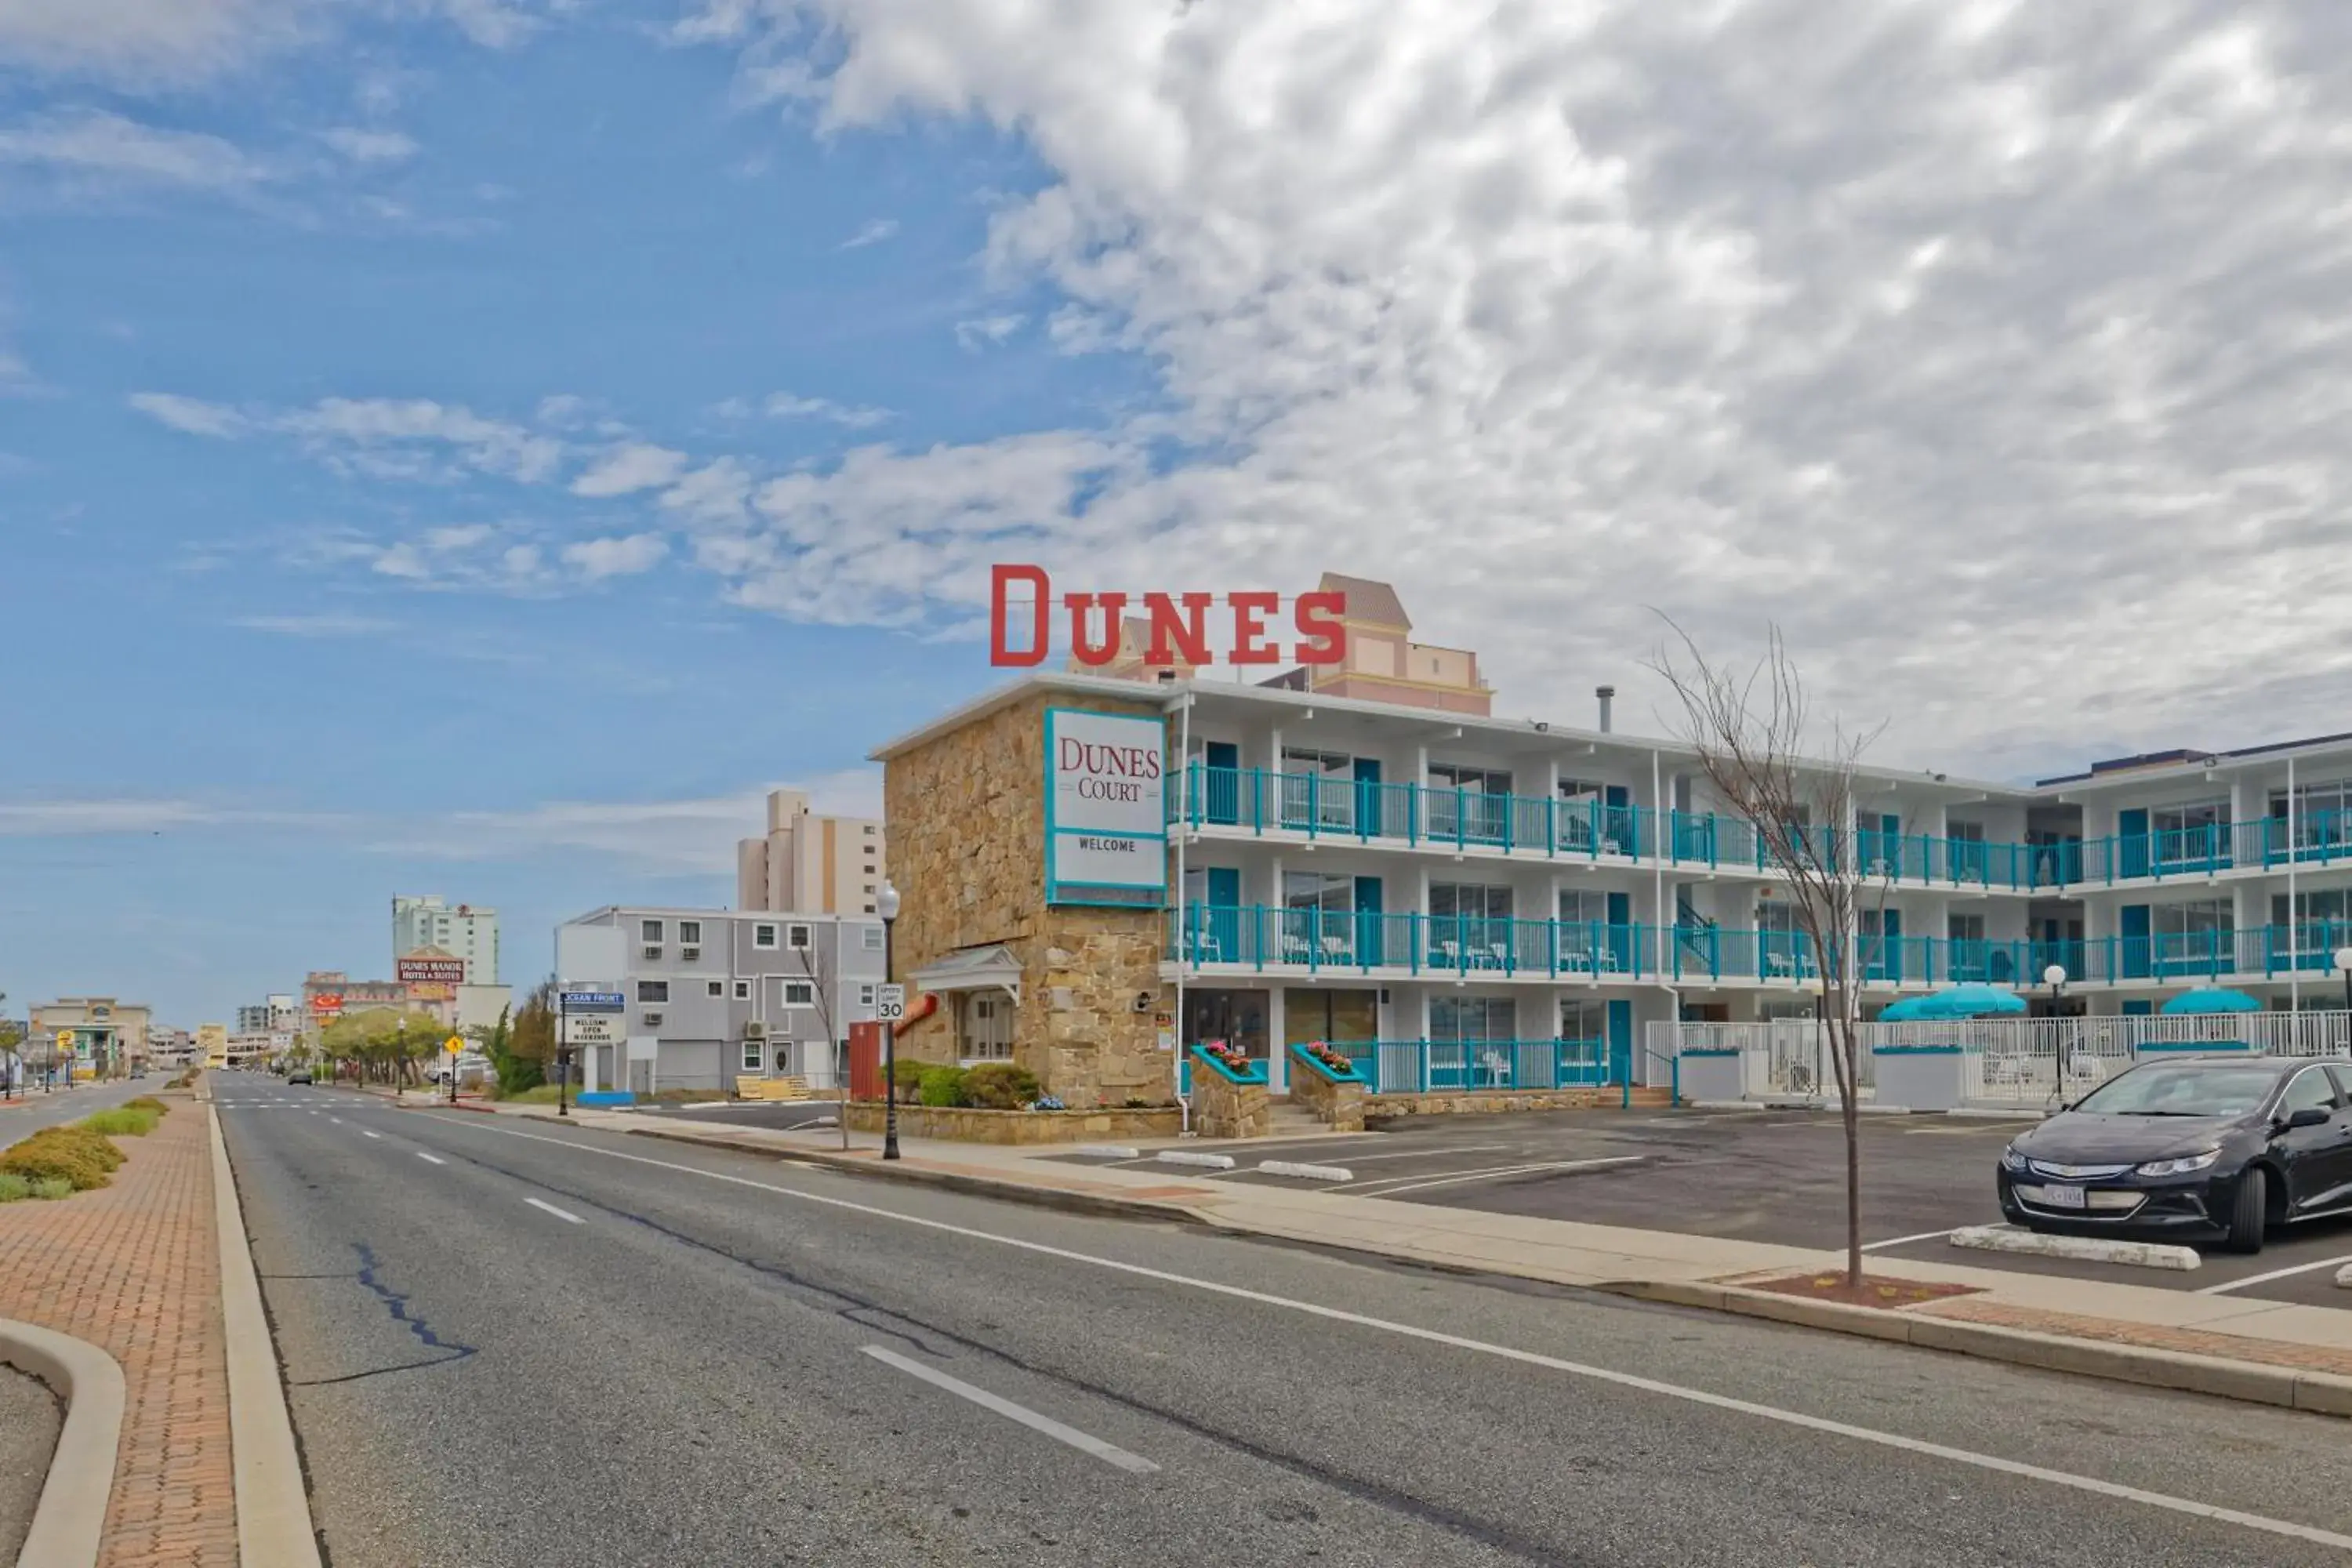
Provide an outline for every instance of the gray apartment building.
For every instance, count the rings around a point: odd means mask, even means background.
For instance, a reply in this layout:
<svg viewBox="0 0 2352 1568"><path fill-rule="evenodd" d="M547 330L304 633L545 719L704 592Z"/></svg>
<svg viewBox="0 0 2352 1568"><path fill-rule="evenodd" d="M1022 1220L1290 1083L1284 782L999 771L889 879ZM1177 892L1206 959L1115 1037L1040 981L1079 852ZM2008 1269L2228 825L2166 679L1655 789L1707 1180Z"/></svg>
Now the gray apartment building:
<svg viewBox="0 0 2352 1568"><path fill-rule="evenodd" d="M581 1047L581 1085L589 1090L731 1089L740 1079L798 1075L818 1089L835 1087L850 1024L874 1017L875 987L885 980L885 930L877 919L841 915L613 906L580 916L556 928L557 971L565 990L618 992L625 1000L612 1043Z"/></svg>

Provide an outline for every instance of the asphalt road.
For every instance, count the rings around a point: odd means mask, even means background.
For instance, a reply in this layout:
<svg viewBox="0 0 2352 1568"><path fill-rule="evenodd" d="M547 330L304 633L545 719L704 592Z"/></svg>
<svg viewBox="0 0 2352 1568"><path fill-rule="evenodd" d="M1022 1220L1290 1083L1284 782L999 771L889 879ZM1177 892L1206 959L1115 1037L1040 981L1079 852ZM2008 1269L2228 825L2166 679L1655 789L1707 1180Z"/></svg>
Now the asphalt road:
<svg viewBox="0 0 2352 1568"><path fill-rule="evenodd" d="M1844 1246L1843 1133L1837 1116L1801 1112L1599 1110L1409 1120L1375 1134L1197 1146L1234 1153L1237 1170L1200 1179L1290 1185L1323 1193L1826 1248ZM1864 1243L1874 1254L2352 1310L2352 1291L2334 1286L2335 1272L2352 1259L2352 1219L2315 1221L2273 1231L2263 1253L2240 1257L2206 1243L2200 1269L2180 1271L1954 1248L1946 1237L1956 1226L2002 1224L1991 1174L2001 1147L2032 1121L1873 1114L1863 1119ZM1350 1169L1354 1181L1321 1184L1258 1174L1250 1168L1264 1158L1328 1163Z"/></svg>
<svg viewBox="0 0 2352 1568"><path fill-rule="evenodd" d="M62 1407L44 1382L0 1364L0 1563L15 1563L44 1485L62 1423Z"/></svg>
<svg viewBox="0 0 2352 1568"><path fill-rule="evenodd" d="M1192 1230L1067 1215L661 1142L461 1111L405 1110L334 1091L222 1086L222 1110L326 1546L335 1564L1157 1563L1739 1565L2284 1565L2352 1563L2352 1448L2342 1424L1602 1298L1406 1269Z"/></svg>

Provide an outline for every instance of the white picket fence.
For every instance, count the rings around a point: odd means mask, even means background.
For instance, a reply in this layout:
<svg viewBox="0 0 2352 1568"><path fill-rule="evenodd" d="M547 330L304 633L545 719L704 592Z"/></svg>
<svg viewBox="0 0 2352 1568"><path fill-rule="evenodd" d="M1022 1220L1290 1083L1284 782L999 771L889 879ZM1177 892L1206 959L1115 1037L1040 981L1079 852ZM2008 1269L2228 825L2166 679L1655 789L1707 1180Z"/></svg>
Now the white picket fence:
<svg viewBox="0 0 2352 1568"><path fill-rule="evenodd" d="M2352 1053L2352 1012L2310 1012L2223 1015L2138 1015L2053 1018L2002 1017L1948 1022L1870 1023L1860 1027L1861 1084L1866 1097L1874 1085L1872 1047L1955 1045L1963 1047L1963 1099L1979 1104L2041 1106L2075 1097L2134 1063L2144 1047L2242 1043L2255 1052L2284 1056ZM1816 1019L1747 1023L1654 1023L1648 1026L1648 1048L1662 1057L1703 1051L1740 1053L1743 1095L1753 1098L1816 1096L1834 1100L1837 1081L1824 1030Z"/></svg>

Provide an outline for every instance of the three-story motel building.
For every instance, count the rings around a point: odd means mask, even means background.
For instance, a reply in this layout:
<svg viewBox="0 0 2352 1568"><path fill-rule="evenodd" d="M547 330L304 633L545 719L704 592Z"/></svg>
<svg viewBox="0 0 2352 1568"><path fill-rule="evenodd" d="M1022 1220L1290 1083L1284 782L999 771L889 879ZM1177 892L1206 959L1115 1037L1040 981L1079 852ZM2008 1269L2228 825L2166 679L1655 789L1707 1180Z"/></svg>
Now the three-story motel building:
<svg viewBox="0 0 2352 1568"><path fill-rule="evenodd" d="M1643 1046L1648 1023L1811 1016L1821 967L1751 825L1727 813L1688 744L1615 731L1604 690L1589 724L1494 717L1473 656L1408 642L1402 613L1385 586L1330 578L1349 589L1349 666L1248 685L1126 658L1107 673L1042 672L1008 686L943 725L1025 702L1164 715L1167 747L1167 880L1157 1004L1181 1043L1224 1038L1265 1060L1277 1087L1286 1079L1286 1045L1328 1040L1369 1066L1385 1092L1664 1081L1669 1069ZM1857 939L1870 1014L1902 995L1966 980L2017 986L2039 1011L2136 1014L2195 984L2239 986L2279 1008L2340 1006L2346 983L2333 956L2352 939L2352 735L2214 753L2179 752L2122 759L2028 786L1880 767L1860 769L1854 821L1838 837L1874 884Z"/></svg>

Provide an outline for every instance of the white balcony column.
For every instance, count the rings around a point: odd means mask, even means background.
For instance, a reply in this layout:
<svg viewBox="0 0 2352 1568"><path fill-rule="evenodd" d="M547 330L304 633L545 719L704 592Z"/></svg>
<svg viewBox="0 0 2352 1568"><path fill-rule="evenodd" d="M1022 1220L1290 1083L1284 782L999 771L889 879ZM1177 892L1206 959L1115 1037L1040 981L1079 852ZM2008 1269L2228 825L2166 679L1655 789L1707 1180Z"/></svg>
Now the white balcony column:
<svg viewBox="0 0 2352 1568"><path fill-rule="evenodd" d="M1270 975L1268 979L1267 1021L1268 1076L1270 1092L1284 1092L1286 1088L1286 1076L1284 1070L1286 1030L1285 1013L1286 989L1280 975Z"/></svg>
<svg viewBox="0 0 2352 1568"><path fill-rule="evenodd" d="M2246 948L2236 934L2248 931L2267 921L2267 895L2242 880L2231 887L2232 929L2232 945L2226 972L2232 973L2240 972L2243 966L2240 959ZM2258 900L2261 911L2258 917L2253 914Z"/></svg>
<svg viewBox="0 0 2352 1568"><path fill-rule="evenodd" d="M1277 723L1268 727L1268 750L1265 766L1269 774L1278 775L1283 770L1284 742L1282 727ZM1276 799L1267 802L1267 810L1273 811L1278 808L1279 786L1269 783L1269 788Z"/></svg>

